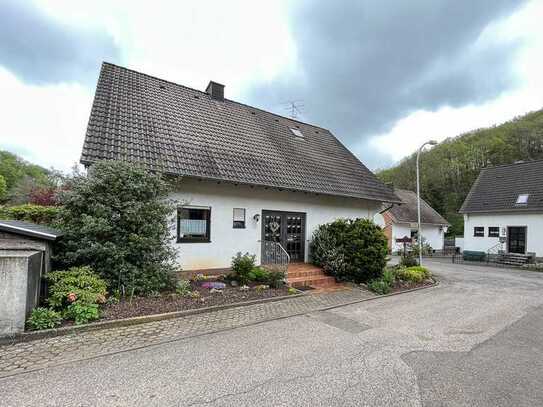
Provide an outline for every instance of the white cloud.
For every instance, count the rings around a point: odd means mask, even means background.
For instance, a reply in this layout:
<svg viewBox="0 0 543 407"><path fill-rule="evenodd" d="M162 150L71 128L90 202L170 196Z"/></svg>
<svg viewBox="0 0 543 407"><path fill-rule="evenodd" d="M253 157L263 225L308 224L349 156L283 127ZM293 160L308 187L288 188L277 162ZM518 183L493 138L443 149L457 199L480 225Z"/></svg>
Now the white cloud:
<svg viewBox="0 0 543 407"><path fill-rule="evenodd" d="M355 146L354 151L372 148L396 161L412 153L424 142L431 139L443 140L479 128L499 124L527 112L543 108L543 40L543 31L541 27L541 18L543 14L543 2L534 0L521 10L503 21L498 22L487 28L478 42L520 40L523 45L518 52L515 64L519 85L516 89L501 95L496 99L480 105L470 105L458 108L444 107L436 111L419 110L398 121L391 131L385 134L376 135L367 144Z"/></svg>
<svg viewBox="0 0 543 407"><path fill-rule="evenodd" d="M84 136L89 116L93 96L92 91L80 85L61 85L39 86L27 85L21 82L13 75L4 69L0 67L0 88L2 92L0 99L0 109L2 116L0 131L0 147L16 153L29 161L48 167L53 166L58 169L67 170L79 159Z"/></svg>

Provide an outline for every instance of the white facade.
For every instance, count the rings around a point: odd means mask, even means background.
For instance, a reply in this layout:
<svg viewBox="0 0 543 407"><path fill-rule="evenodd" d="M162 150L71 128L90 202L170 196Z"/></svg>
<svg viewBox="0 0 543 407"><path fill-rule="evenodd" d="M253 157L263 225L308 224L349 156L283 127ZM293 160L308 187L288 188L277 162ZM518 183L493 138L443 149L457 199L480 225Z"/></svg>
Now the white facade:
<svg viewBox="0 0 543 407"><path fill-rule="evenodd" d="M421 227L422 231L422 235L426 243L436 250L442 250L444 246L444 236L445 230L442 225L422 224ZM392 223L392 253L403 250L403 243L397 243L396 240L406 236L411 238L411 232L419 230L416 224L402 223Z"/></svg>
<svg viewBox="0 0 543 407"><path fill-rule="evenodd" d="M489 227L498 227L503 232L507 233L508 227L526 227L526 253L536 253L536 257L543 257L543 213L494 213L490 214L464 214L464 249L471 251L486 251L498 244L500 240L499 237L488 237L489 231ZM479 237L474 236L474 227L484 227L484 237ZM503 249L507 251L507 236L503 245Z"/></svg>
<svg viewBox="0 0 543 407"><path fill-rule="evenodd" d="M173 218L171 224L172 244L177 253L177 260L183 270L192 270L229 267L233 256L238 252L248 252L257 256L257 263L260 263L262 216L263 210L298 212L306 213L305 242L305 261L308 261L309 242L313 232L318 225L340 218L371 218L380 210L381 202L321 195L309 193L283 191L254 187L188 179L183 179L179 187L180 191L172 194L170 198L174 199L179 205L210 208L210 242L186 243L176 243L177 223ZM247 226L243 229L233 229L233 208L245 208ZM261 217L258 221L254 219L255 215Z"/></svg>

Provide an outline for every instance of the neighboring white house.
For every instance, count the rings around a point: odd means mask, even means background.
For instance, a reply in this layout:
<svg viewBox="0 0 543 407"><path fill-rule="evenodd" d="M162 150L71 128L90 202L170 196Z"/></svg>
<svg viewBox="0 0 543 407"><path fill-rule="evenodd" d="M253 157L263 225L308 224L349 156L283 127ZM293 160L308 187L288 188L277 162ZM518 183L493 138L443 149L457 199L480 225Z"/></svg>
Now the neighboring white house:
<svg viewBox="0 0 543 407"><path fill-rule="evenodd" d="M101 70L82 155L81 162L87 166L100 159L118 159L138 162L150 169L178 177L178 190L171 196L178 204L177 217L171 221L172 241L180 264L184 270L227 268L236 252L255 254L259 263L265 242L278 243L287 251L292 262L308 261L311 235L317 226L341 218L372 218L381 209L384 202L397 203L401 200L372 173L326 129L293 120L224 98L224 86L213 82L202 92L104 62Z"/></svg>
<svg viewBox="0 0 543 407"><path fill-rule="evenodd" d="M522 162L483 169L473 185L460 210L464 217L464 249L471 251L488 251L495 252L500 249L507 253L523 254L527 255L533 253L538 257L543 257L543 161Z"/></svg>
<svg viewBox="0 0 543 407"><path fill-rule="evenodd" d="M394 252L403 250L403 243L396 242L396 239L401 239L405 237L411 238L415 243L418 232L417 199L416 193L408 190L394 189L395 194L402 200L403 204L395 204L383 212L384 226L383 230L388 239L389 249ZM444 247L444 234L446 233L449 223L425 201L421 198L421 226L423 241L429 245L435 250L442 250Z"/></svg>

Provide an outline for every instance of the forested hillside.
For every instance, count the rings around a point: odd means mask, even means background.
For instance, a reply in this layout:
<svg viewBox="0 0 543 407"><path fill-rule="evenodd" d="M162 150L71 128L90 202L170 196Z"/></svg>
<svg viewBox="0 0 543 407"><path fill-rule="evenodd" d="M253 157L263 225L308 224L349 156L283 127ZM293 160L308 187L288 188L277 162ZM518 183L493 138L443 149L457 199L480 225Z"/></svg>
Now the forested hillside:
<svg viewBox="0 0 543 407"><path fill-rule="evenodd" d="M463 233L462 216L457 213L476 178L483 167L510 163L521 160L525 161L543 159L543 109L514 119L501 125L477 130L446 140L427 152L421 153L421 180L422 196L452 224L450 235ZM377 173L379 178L395 187L416 190L416 172L415 168L416 154L412 154L390 169L382 170Z"/></svg>
<svg viewBox="0 0 543 407"><path fill-rule="evenodd" d="M47 170L37 165L29 163L16 155L7 151L0 150L0 204L4 203L8 201L12 203L25 203L29 201L29 196L34 193L50 188L56 183L56 175L53 171Z"/></svg>

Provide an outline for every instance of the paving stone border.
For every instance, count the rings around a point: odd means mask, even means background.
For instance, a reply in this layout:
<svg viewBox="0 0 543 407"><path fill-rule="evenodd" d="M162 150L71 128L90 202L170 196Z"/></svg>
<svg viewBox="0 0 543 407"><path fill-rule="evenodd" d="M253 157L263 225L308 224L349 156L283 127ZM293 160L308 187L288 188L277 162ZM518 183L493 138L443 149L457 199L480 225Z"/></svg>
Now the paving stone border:
<svg viewBox="0 0 543 407"><path fill-rule="evenodd" d="M435 284L380 296L375 295L365 290L356 289L325 293L291 296L281 301L265 302L249 305L199 313L132 325L119 326L108 329L73 331L65 335L48 337L31 341L22 341L10 344L0 345L0 388L4 378L61 365L134 350L199 336L220 332L267 322L345 306L354 304L436 287L437 281Z"/></svg>
<svg viewBox="0 0 543 407"><path fill-rule="evenodd" d="M52 337L74 334L80 332L113 328L117 327L134 325L163 320L188 316L202 313L211 312L269 302L274 302L306 295L306 292L298 292L300 293L290 295L259 299L228 304L197 308L179 311L157 314L146 315L128 318L103 321L79 325L75 325L36 331L30 331L10 336L0 338L0 346L4 344L11 344L21 342L25 342Z"/></svg>

